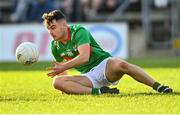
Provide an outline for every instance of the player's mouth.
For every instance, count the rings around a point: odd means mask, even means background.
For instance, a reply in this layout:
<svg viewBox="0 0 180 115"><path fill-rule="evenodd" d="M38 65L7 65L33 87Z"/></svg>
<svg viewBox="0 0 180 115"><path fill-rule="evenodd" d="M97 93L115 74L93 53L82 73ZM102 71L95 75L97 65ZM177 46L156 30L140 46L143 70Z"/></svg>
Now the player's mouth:
<svg viewBox="0 0 180 115"><path fill-rule="evenodd" d="M53 38L56 38L56 35L52 35Z"/></svg>

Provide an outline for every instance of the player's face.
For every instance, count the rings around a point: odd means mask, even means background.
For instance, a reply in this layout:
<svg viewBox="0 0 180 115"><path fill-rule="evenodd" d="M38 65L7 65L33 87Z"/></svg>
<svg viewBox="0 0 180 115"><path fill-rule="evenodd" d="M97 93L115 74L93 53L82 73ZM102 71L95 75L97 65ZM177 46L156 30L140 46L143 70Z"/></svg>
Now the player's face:
<svg viewBox="0 0 180 115"><path fill-rule="evenodd" d="M67 28L66 25L66 21L64 20L57 20L59 21L53 20L51 24L50 22L50 25L47 27L50 34L53 38L56 42L57 41L61 40L64 36Z"/></svg>

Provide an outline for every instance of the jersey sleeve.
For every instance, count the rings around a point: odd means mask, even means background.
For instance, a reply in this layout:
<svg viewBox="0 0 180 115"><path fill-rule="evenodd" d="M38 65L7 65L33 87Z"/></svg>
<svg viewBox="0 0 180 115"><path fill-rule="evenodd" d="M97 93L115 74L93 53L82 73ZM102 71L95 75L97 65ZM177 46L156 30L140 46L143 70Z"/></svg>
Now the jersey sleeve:
<svg viewBox="0 0 180 115"><path fill-rule="evenodd" d="M89 33L86 29L82 28L78 29L75 35L75 38L74 38L76 41L78 46L82 45L83 44L90 43L90 38Z"/></svg>
<svg viewBox="0 0 180 115"><path fill-rule="evenodd" d="M63 60L62 56L61 58L60 55L58 55L56 47L54 42L52 40L51 45L51 51L54 57L57 62L62 62Z"/></svg>

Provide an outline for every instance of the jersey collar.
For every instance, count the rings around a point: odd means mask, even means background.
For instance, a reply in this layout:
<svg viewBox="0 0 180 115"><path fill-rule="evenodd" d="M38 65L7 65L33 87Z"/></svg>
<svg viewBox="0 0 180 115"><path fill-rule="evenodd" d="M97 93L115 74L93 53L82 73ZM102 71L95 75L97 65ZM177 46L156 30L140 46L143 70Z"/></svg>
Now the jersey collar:
<svg viewBox="0 0 180 115"><path fill-rule="evenodd" d="M70 27L66 28L68 29L68 40L69 42L71 38L70 31Z"/></svg>

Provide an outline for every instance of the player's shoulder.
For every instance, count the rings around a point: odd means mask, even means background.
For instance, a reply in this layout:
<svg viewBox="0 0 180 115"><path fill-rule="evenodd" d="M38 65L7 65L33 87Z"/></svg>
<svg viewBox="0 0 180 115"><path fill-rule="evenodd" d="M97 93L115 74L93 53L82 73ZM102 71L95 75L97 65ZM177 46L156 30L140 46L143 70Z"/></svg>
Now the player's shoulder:
<svg viewBox="0 0 180 115"><path fill-rule="evenodd" d="M86 29L86 28L79 24L74 24L76 25L71 25L70 27L71 31L71 35L73 39L76 35L83 34L86 32L88 32Z"/></svg>
<svg viewBox="0 0 180 115"><path fill-rule="evenodd" d="M85 29L86 28L79 24L73 24L75 25L71 25L70 27L73 32L76 32L81 29Z"/></svg>

